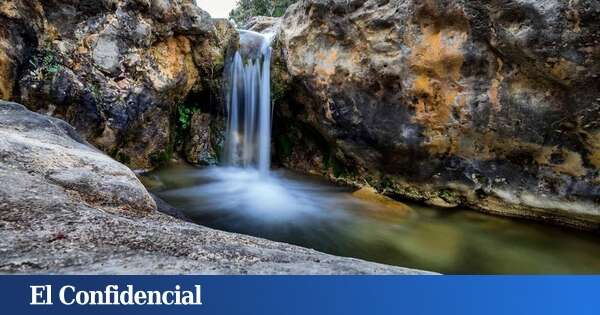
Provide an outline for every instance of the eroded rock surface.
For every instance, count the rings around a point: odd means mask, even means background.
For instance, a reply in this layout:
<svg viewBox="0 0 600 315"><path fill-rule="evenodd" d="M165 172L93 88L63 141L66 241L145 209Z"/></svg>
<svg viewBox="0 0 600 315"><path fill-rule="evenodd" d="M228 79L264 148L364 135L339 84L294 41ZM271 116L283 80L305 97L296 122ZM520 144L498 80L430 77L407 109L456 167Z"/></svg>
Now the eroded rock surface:
<svg viewBox="0 0 600 315"><path fill-rule="evenodd" d="M209 113L194 113L191 118L189 135L185 145L185 152L186 160L192 164L205 166L218 164L219 160L219 153L216 148L222 148L224 143L224 133L221 127L225 124Z"/></svg>
<svg viewBox="0 0 600 315"><path fill-rule="evenodd" d="M186 102L189 95L195 94L197 106L214 107L222 103L221 80L226 50L237 34L230 24L214 21L191 0L143 1L133 0L105 1L31 1L7 0L0 3L0 22L3 26L0 36L0 99L18 101L34 111L46 113L62 118L70 123L91 143L128 165L138 168L152 167L171 155L176 138L177 107Z"/></svg>
<svg viewBox="0 0 600 315"><path fill-rule="evenodd" d="M275 141L280 162L287 166L309 172L325 174L342 181L375 187L386 194L410 198L445 207L464 205L490 212L536 218L597 230L600 222L600 66L600 2L591 0L503 1L456 1L304 0L292 6L283 18L278 38L274 90L285 92L276 120Z"/></svg>
<svg viewBox="0 0 600 315"><path fill-rule="evenodd" d="M281 22L281 18L275 17L261 16L257 16L249 19L249 20L243 28L244 29L256 32L262 33L266 33L277 32Z"/></svg>
<svg viewBox="0 0 600 315"><path fill-rule="evenodd" d="M0 101L0 207L0 273L153 274L350 274L414 274L423 272L332 256L285 244L210 229L170 217L157 211L157 205L130 169L90 146L64 121L28 111L22 105ZM158 207L168 207L160 202Z"/></svg>

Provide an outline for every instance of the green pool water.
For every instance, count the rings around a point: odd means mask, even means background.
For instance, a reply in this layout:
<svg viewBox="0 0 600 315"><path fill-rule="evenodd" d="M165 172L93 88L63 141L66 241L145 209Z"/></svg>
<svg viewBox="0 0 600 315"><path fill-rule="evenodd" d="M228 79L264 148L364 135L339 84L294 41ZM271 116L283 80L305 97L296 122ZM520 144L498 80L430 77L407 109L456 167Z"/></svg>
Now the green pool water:
<svg viewBox="0 0 600 315"><path fill-rule="evenodd" d="M347 189L334 186L319 180L283 171L276 171L268 178L248 170L218 168L200 169L184 164L173 164L142 176L142 180L151 191L198 223L216 229L245 234L298 245L341 256L360 258L365 260L450 274L577 274L600 273L600 235L526 221L487 215L468 210L439 209L416 204L394 202L363 191L356 193Z"/></svg>

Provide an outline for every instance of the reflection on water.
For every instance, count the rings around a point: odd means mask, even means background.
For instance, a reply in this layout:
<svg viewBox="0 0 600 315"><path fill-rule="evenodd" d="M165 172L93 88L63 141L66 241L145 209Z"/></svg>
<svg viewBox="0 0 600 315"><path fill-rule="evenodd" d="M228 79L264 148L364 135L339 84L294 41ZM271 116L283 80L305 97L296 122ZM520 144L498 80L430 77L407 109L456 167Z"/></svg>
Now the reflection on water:
<svg viewBox="0 0 600 315"><path fill-rule="evenodd" d="M198 169L179 163L145 175L143 181L154 192L198 223L210 227L294 244L337 255L353 257L389 264L455 274L578 273L600 273L600 236L523 221L490 216L471 211L439 209L417 205L394 202L365 190L354 192L327 184L321 181L284 172L277 172L267 177L253 170L229 168Z"/></svg>

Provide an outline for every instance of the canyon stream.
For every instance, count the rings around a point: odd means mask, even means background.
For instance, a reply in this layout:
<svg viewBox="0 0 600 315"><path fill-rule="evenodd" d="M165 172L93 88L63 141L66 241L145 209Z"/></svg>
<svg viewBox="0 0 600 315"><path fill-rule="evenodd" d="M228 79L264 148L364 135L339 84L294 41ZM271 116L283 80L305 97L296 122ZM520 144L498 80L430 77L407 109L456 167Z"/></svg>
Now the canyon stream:
<svg viewBox="0 0 600 315"><path fill-rule="evenodd" d="M353 257L376 262L452 274L591 273L600 272L600 244L597 235L528 221L497 217L462 209L441 209L415 204L394 201L366 189L358 190L335 186L321 179L300 175L284 170L270 170L272 107L270 87L271 36L241 30L240 40L241 46L229 66L229 92L227 110L227 130L222 159L224 165L219 167L198 168L182 163L174 163L144 175L144 181L153 192L179 210L196 223L217 229L250 235L297 245L340 256Z"/></svg>

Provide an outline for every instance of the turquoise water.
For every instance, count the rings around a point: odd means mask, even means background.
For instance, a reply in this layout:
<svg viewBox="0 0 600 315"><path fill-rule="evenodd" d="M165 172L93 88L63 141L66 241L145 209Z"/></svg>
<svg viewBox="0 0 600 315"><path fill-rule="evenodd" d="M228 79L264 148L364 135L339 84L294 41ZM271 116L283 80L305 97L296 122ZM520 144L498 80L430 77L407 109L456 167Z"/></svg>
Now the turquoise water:
<svg viewBox="0 0 600 315"><path fill-rule="evenodd" d="M492 216L466 210L439 209L415 204L394 202L365 191L355 192L328 184L317 179L297 175L287 172L276 172L267 178L248 170L225 168L198 169L184 164L174 164L144 175L142 179L149 189L199 224L221 230L245 234L298 245L341 256L353 257L376 262L453 274L565 274L600 273L600 236L593 234L532 222Z"/></svg>

